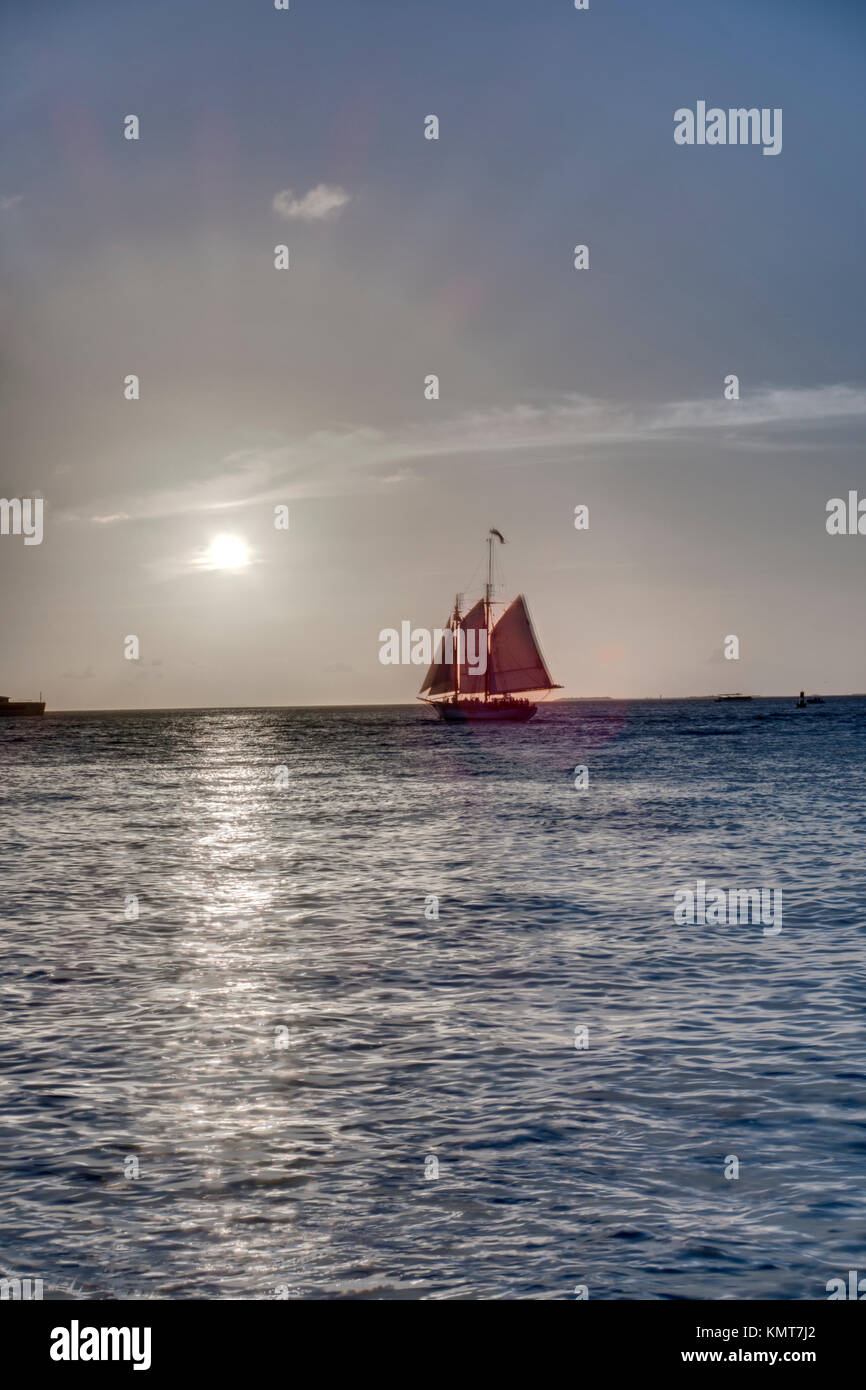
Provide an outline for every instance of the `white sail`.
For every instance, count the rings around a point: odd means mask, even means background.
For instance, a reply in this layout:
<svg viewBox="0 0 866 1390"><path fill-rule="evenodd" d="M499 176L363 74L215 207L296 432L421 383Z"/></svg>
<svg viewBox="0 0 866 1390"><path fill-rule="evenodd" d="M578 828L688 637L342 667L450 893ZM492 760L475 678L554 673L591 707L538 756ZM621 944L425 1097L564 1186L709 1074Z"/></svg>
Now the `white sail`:
<svg viewBox="0 0 866 1390"><path fill-rule="evenodd" d="M555 688L538 643L524 596L520 594L511 604L493 629L490 640L491 650L490 657L489 690L491 694L503 694Z"/></svg>

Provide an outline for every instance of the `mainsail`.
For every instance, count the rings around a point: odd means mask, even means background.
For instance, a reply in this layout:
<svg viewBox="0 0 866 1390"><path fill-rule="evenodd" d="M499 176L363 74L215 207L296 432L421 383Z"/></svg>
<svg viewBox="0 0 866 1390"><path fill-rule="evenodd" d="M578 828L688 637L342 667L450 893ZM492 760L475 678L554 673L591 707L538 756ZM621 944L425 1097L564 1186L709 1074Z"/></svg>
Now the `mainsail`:
<svg viewBox="0 0 866 1390"><path fill-rule="evenodd" d="M555 688L538 644L524 596L520 594L510 605L492 631L490 642L491 650L490 657L489 690L491 694L502 694Z"/></svg>
<svg viewBox="0 0 866 1390"><path fill-rule="evenodd" d="M461 621L460 625L463 631L460 671L460 695L484 694L487 638L485 602L480 599ZM482 669L480 674L478 668L480 663Z"/></svg>
<svg viewBox="0 0 866 1390"><path fill-rule="evenodd" d="M487 644L485 603L480 599L458 623L462 632L459 639L461 650L458 654L458 632L447 629L437 648L419 693L428 697L455 692L455 660L457 655L462 656L459 672L459 691L461 695L485 693L485 675L483 670L479 673L478 667L486 666L486 648Z"/></svg>

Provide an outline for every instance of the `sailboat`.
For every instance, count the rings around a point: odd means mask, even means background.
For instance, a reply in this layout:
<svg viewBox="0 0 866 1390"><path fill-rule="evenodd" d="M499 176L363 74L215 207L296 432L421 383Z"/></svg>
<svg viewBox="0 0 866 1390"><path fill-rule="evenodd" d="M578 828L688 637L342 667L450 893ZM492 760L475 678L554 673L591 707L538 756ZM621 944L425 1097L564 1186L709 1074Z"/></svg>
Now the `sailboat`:
<svg viewBox="0 0 866 1390"><path fill-rule="evenodd" d="M445 722L488 721L528 722L536 714L538 705L519 695L561 688L551 677L534 630L525 597L521 593L509 603L498 618L493 615L494 595L493 562L495 541L506 543L500 532L492 527L487 538L487 581L484 594L465 615L461 614L461 595L456 598L454 608L444 631L445 636L426 674L419 695ZM473 649L478 657L486 649L486 662L466 660Z"/></svg>

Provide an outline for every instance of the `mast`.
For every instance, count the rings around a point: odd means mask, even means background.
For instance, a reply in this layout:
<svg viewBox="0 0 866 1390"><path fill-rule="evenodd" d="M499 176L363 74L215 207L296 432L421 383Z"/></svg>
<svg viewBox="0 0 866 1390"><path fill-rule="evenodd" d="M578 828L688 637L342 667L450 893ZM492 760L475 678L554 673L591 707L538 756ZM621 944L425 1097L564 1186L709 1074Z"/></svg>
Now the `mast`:
<svg viewBox="0 0 866 1390"><path fill-rule="evenodd" d="M491 633L491 608L494 593L493 570L493 559L494 537L504 544L504 536L495 528L490 528L487 539L488 551L488 560L487 581L484 600L487 659L485 667L485 679L484 698L485 702L489 701L490 695L490 673L492 646Z"/></svg>
<svg viewBox="0 0 866 1390"><path fill-rule="evenodd" d="M493 587L493 534L491 530L487 537L488 557L487 582L485 592L485 629L486 651L484 699L486 703L489 699L489 681L491 644L490 639L490 609Z"/></svg>
<svg viewBox="0 0 866 1390"><path fill-rule="evenodd" d="M454 634L454 648L452 653L454 678L454 702L458 702L459 695L460 642L459 637L461 615L460 611L460 593L455 596L454 611L452 617L452 630Z"/></svg>

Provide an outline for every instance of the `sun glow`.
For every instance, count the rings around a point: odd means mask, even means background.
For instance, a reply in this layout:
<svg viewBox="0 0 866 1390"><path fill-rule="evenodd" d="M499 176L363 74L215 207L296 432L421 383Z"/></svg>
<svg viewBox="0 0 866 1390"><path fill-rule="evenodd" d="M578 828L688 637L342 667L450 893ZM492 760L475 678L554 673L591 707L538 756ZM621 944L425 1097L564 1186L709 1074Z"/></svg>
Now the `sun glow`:
<svg viewBox="0 0 866 1390"><path fill-rule="evenodd" d="M203 556L201 562L206 569L239 571L246 568L251 562L250 552L246 543L242 538L234 535L222 534L213 538Z"/></svg>

